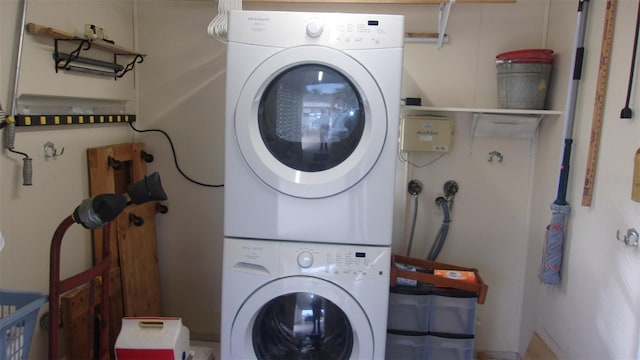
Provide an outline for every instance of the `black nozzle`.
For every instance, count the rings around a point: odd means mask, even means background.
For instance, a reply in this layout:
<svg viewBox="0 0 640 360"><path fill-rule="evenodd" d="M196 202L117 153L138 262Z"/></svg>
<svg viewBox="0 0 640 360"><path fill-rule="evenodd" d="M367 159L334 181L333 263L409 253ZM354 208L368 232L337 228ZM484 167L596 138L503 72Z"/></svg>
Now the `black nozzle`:
<svg viewBox="0 0 640 360"><path fill-rule="evenodd" d="M167 196L162 187L159 174L156 172L137 182L127 186L127 192L134 204L141 204L150 201L160 201L167 200Z"/></svg>
<svg viewBox="0 0 640 360"><path fill-rule="evenodd" d="M73 217L76 222L88 229L95 229L113 220L126 208L127 204L126 196L121 194L102 194L85 200L74 210Z"/></svg>

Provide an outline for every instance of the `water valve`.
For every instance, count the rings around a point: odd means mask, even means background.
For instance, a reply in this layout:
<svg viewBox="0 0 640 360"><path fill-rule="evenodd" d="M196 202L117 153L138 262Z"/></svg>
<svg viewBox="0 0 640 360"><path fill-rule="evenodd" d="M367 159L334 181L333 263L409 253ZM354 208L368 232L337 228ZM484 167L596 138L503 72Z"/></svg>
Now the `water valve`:
<svg viewBox="0 0 640 360"><path fill-rule="evenodd" d="M418 180L413 179L415 180L411 180L408 184L408 193L413 196L416 196L420 194L423 188L423 187L422 183Z"/></svg>

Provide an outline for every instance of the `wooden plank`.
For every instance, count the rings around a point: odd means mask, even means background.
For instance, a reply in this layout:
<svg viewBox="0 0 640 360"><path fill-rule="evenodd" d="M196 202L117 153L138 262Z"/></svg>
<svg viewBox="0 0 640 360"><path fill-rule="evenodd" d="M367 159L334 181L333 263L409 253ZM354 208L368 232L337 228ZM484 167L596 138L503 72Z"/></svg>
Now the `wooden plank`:
<svg viewBox="0 0 640 360"><path fill-rule="evenodd" d="M61 298L61 318L63 325L63 339L66 359L86 359L94 340L89 337L89 326L93 326L93 322L89 318L89 284L87 283L65 294ZM121 320L123 315L122 304L122 293L120 279L120 269L116 267L110 268L110 296L109 341L109 349L113 352L114 346L121 327ZM102 290L100 285L96 281L95 286L94 300L96 307L95 314L99 313L99 308Z"/></svg>
<svg viewBox="0 0 640 360"><path fill-rule="evenodd" d="M133 317L140 316L161 316L160 283L155 227L156 202L151 202L139 205L131 206L116 219L118 238L118 245L120 262L122 270L122 283L125 315ZM130 220L130 215L134 215L143 219L144 223L140 226L134 225Z"/></svg>
<svg viewBox="0 0 640 360"><path fill-rule="evenodd" d="M113 193L124 193L128 184L144 179L146 172L146 164L141 159L141 153L144 149L144 143L125 143L87 149L87 155L89 171L90 195L95 196L100 194ZM102 231L94 231L93 237L94 261L101 258L102 250ZM111 244L112 264L119 266L118 254L116 236L116 231L111 231ZM108 159L111 157L123 163L123 169L117 170L110 166Z"/></svg>
<svg viewBox="0 0 640 360"><path fill-rule="evenodd" d="M27 32L36 35L43 36L55 39L72 40L86 40L90 41L92 47L120 55L144 55L132 50L119 46L115 45L103 40L99 40L89 39L85 37L77 36L71 33L62 30L33 23L27 23L26 28Z"/></svg>
<svg viewBox="0 0 640 360"><path fill-rule="evenodd" d="M524 360L560 360L555 354L540 337L535 331L530 340L527 351L525 355Z"/></svg>
<svg viewBox="0 0 640 360"><path fill-rule="evenodd" d="M161 316L160 286L155 227L156 202L140 205L131 205L112 222L111 241L112 266L117 266L121 268L122 294L122 305L125 316ZM127 185L144 179L146 175L146 164L142 159L144 143L126 143L88 149L88 161L90 177L90 188L92 197L104 193L125 193ZM100 258L102 231L94 231L94 258ZM130 224L129 215L133 211L144 220L143 226L137 227ZM109 164L109 156L123 163L122 167L114 170Z"/></svg>
<svg viewBox="0 0 640 360"><path fill-rule="evenodd" d="M114 171L109 165L107 159L114 155L113 150L109 147L101 147L99 148L92 148L87 150L87 156L89 175L90 196L95 196L100 194L115 193L115 185L113 181L107 181L103 179L114 179ZM93 260L95 264L99 263L102 257L103 249L103 232L100 230L92 232L93 252ZM117 251L117 244L115 240L115 234L112 230L111 235L111 242L112 266L118 266Z"/></svg>

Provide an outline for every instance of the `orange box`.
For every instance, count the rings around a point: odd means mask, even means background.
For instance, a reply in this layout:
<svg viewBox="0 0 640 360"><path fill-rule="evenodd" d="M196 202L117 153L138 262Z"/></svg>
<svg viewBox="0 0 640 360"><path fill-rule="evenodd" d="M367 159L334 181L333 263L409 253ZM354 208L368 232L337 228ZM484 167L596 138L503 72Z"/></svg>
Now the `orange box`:
<svg viewBox="0 0 640 360"><path fill-rule="evenodd" d="M455 280L458 280L466 282L475 283L476 279L475 273L471 271L453 270L442 270L434 269L434 275L437 276Z"/></svg>

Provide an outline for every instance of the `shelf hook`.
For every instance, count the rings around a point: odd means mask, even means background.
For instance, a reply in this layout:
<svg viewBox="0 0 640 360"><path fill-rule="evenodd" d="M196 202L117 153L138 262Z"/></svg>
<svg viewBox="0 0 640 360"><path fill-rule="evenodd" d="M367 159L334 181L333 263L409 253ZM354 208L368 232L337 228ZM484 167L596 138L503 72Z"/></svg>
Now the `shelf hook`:
<svg viewBox="0 0 640 360"><path fill-rule="evenodd" d="M494 158L494 156L497 160L497 162L503 162L503 155L498 151L494 151L496 150L492 151L488 154L488 162L492 162Z"/></svg>
<svg viewBox="0 0 640 360"><path fill-rule="evenodd" d="M49 141L44 144L44 157L47 158L55 158L59 156L62 156L64 152L64 146L59 153L57 148L56 150L54 143L50 141Z"/></svg>

